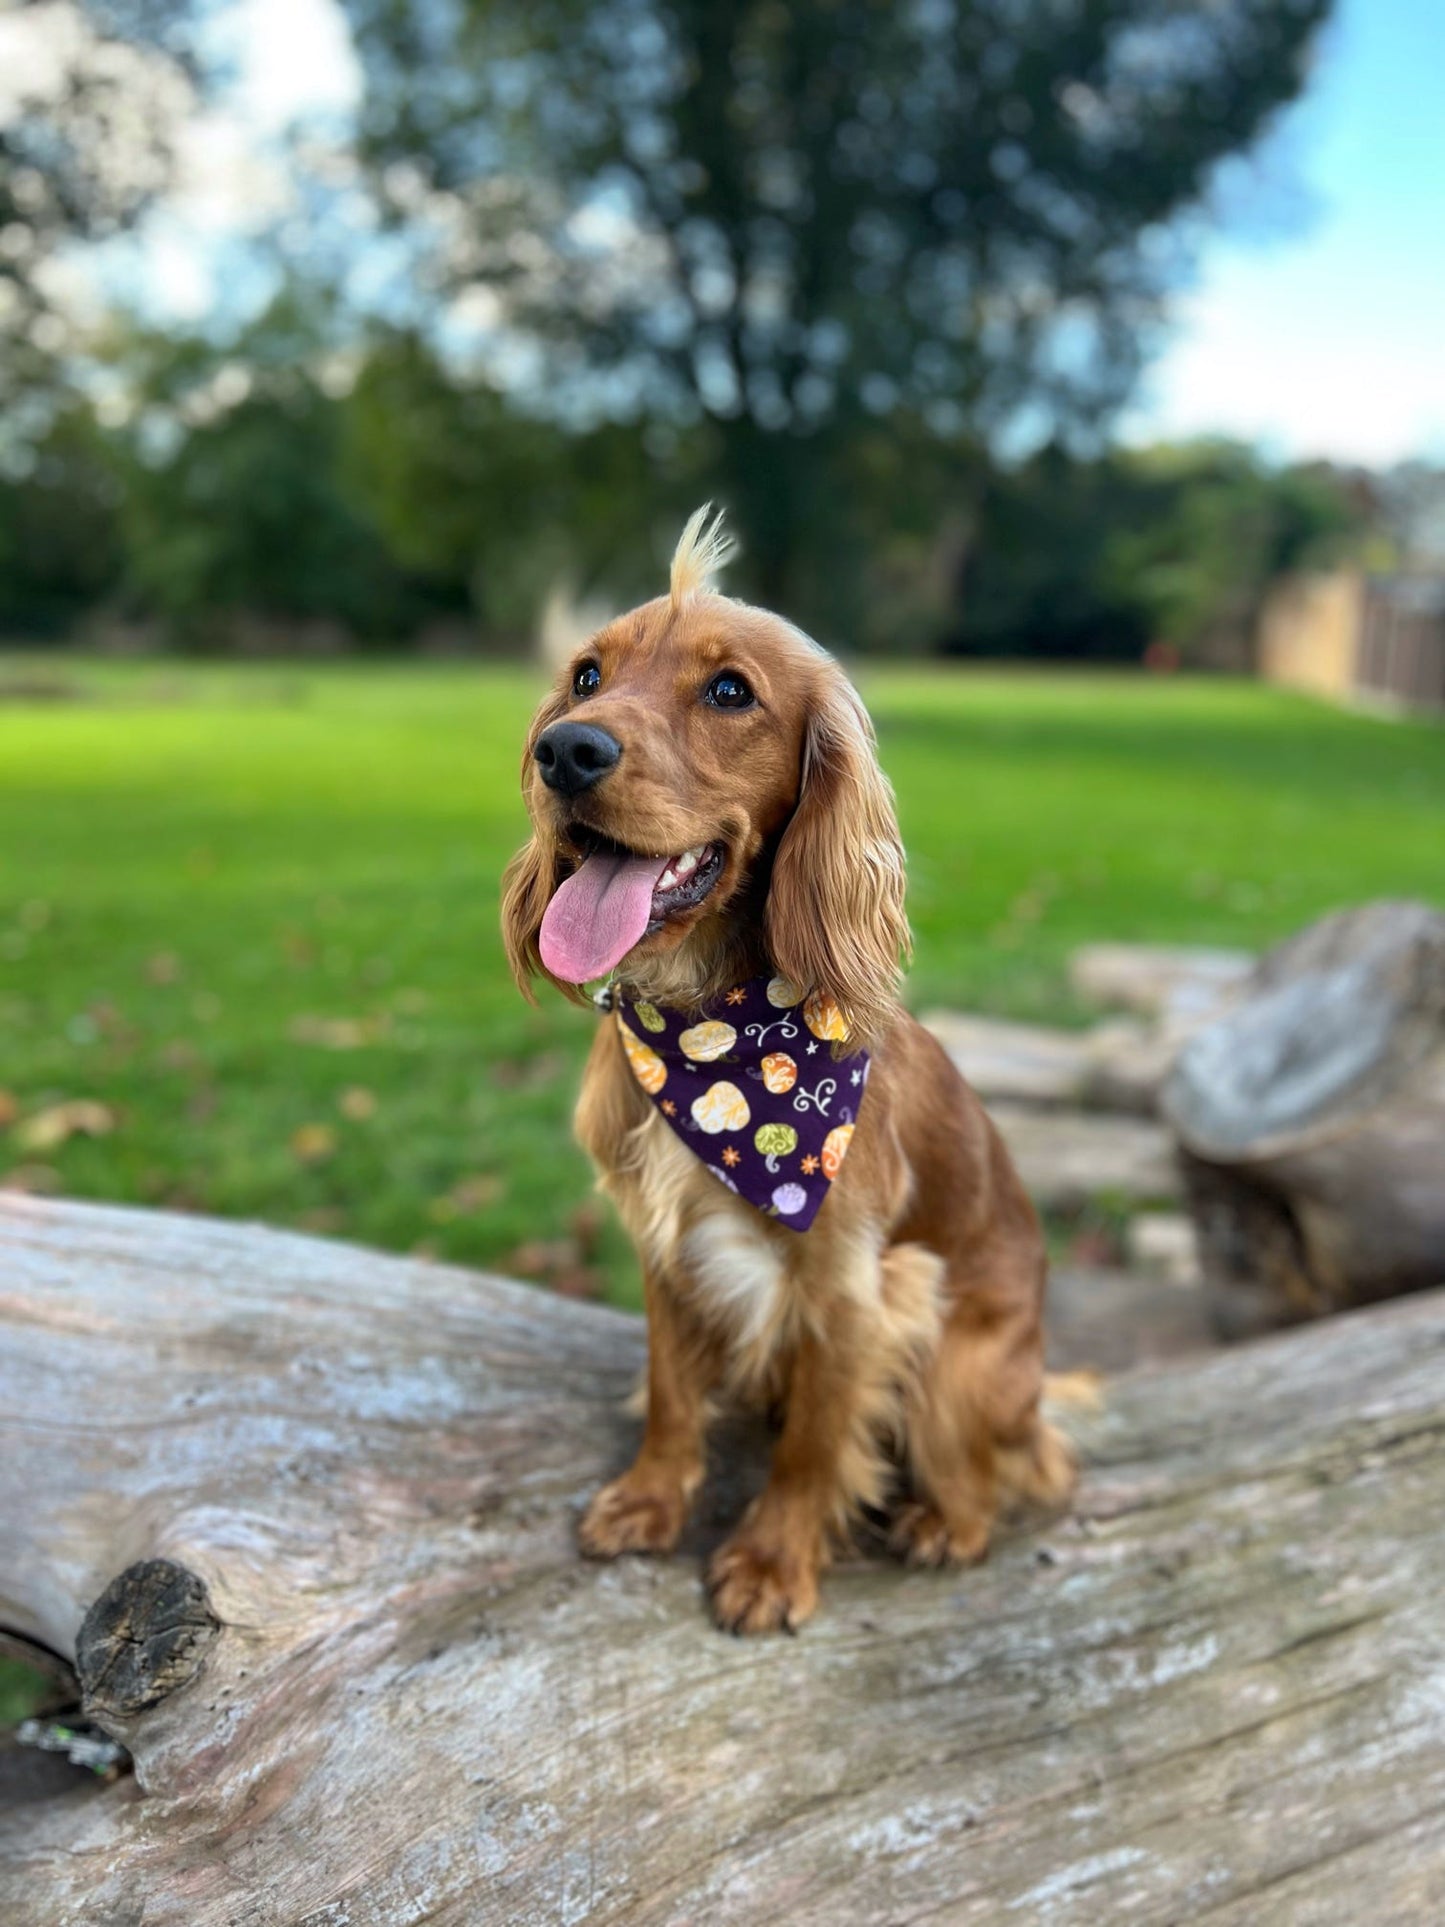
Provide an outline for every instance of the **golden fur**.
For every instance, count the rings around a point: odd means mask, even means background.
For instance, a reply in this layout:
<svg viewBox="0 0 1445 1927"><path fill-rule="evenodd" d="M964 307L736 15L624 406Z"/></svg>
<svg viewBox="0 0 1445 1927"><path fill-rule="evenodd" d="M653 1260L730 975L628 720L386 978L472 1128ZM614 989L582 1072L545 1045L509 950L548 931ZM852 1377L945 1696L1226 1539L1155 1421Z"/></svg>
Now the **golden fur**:
<svg viewBox="0 0 1445 1927"><path fill-rule="evenodd" d="M1040 1417L1045 1250L1036 1218L1000 1138L944 1051L898 1004L899 962L908 945L902 843L865 709L837 665L789 623L715 593L708 584L727 551L718 522L698 511L675 556L670 594L610 623L565 670L532 724L522 767L534 834L507 872L502 915L508 954L521 988L545 973L537 938L547 903L594 833L639 852L677 852L711 840L724 850L723 871L708 897L637 944L617 971L633 995L690 1011L763 969L835 996L851 1027L840 1055L865 1044L874 1054L867 1095L847 1159L820 1216L803 1235L766 1218L721 1186L667 1127L631 1076L614 1022L599 1022L577 1111L577 1130L639 1251L650 1337L645 1430L635 1465L596 1497L581 1526L582 1548L595 1557L672 1548L703 1476L707 1419L720 1399L755 1401L783 1414L770 1480L708 1570L716 1618L737 1632L797 1627L815 1609L819 1573L860 1509L889 1501L893 1464L901 1465L910 1492L894 1517L895 1544L928 1564L982 1557L1002 1499L1063 1503L1074 1481L1069 1450ZM540 730L576 710L624 745L621 763L593 788L564 801L541 784L531 757ZM743 675L758 698L752 709L719 712L701 694L721 669ZM585 660L601 671L596 693L573 696L574 672Z"/></svg>

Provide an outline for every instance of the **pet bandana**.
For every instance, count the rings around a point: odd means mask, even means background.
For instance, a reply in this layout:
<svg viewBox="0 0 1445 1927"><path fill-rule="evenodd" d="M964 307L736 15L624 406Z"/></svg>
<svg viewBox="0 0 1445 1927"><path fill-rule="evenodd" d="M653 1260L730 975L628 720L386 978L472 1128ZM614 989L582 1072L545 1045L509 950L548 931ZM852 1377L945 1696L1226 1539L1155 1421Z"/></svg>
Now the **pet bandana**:
<svg viewBox="0 0 1445 1927"><path fill-rule="evenodd" d="M597 998L603 1008L614 1010L631 1071L669 1126L722 1184L768 1216L799 1232L807 1230L826 1198L849 1148L869 1072L868 1052L835 1061L831 1045L848 1037L846 1022L833 998L821 993L800 1001L796 988L780 977L758 977L727 991L712 1012L687 1014L628 999L613 985Z"/></svg>

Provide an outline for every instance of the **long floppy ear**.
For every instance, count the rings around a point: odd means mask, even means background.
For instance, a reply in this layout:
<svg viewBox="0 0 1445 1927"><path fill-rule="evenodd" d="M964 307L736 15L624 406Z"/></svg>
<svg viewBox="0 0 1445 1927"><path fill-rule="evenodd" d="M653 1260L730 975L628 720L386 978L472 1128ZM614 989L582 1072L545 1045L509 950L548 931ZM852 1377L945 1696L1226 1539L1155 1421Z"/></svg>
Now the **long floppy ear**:
<svg viewBox="0 0 1445 1927"><path fill-rule="evenodd" d="M501 915L503 941L511 971L522 994L531 1003L537 1002L531 980L534 975L547 975L540 954L538 939L545 910L561 879L556 848L550 836L535 830L532 837L510 860L503 877Z"/></svg>
<svg viewBox="0 0 1445 1927"><path fill-rule="evenodd" d="M802 992L830 992L850 1025L846 1051L867 1046L885 1029L895 1010L901 955L909 954L911 939L905 912L905 866L891 786L878 764L873 728L863 705L841 671L830 663L826 695L809 720L804 747L800 798L775 857L765 916L770 955L775 968Z"/></svg>
<svg viewBox="0 0 1445 1927"><path fill-rule="evenodd" d="M536 974L544 977L573 1001L585 1004L587 996L576 987L559 983L542 964L538 939L546 909L565 872L555 840L550 831L534 824L532 837L509 862L502 881L501 929L508 962L519 989L529 1002L537 1002L531 980ZM561 706L555 697L545 701L532 721L522 759L523 790L525 794L535 741L541 730L559 714Z"/></svg>

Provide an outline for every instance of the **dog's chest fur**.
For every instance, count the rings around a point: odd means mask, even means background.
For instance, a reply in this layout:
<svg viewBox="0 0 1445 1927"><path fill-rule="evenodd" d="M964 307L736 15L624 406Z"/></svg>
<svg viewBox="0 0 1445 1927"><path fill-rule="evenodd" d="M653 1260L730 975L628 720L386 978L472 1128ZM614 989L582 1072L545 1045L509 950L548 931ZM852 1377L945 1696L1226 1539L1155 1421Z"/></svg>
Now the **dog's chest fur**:
<svg viewBox="0 0 1445 1927"><path fill-rule="evenodd" d="M793 1331L798 1310L789 1249L809 1235L777 1230L752 1207L728 1191L652 1112L631 1132L618 1162L604 1161L603 1178L643 1259L688 1294L698 1315L722 1339L739 1381L757 1376Z"/></svg>

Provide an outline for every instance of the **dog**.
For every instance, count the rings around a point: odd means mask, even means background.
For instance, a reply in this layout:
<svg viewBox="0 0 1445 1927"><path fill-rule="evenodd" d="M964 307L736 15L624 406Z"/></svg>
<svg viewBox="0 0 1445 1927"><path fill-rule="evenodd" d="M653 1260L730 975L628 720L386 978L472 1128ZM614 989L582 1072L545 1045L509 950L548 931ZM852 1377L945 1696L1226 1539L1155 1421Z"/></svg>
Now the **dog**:
<svg viewBox="0 0 1445 1927"><path fill-rule="evenodd" d="M931 1566L982 1559L1004 1500L1063 1507L1076 1477L1071 1450L1041 1415L1046 1250L1037 1218L1000 1136L943 1049L899 1004L900 962L909 952L904 859L893 799L864 706L835 660L785 619L720 594L714 582L733 545L707 507L690 518L672 558L669 593L607 624L567 664L534 718L525 746L522 784L533 832L504 877L503 928L510 964L525 996L540 975L580 1002L590 981L609 979L575 1122L578 1133L638 1250L649 1341L643 1438L633 1465L595 1496L579 1527L582 1551L597 1558L673 1549L703 1479L708 1421L721 1401L752 1403L781 1417L768 1481L707 1568L716 1622L739 1634L798 1629L816 1609L820 1574L861 1516L892 1510L891 1544L909 1561Z"/></svg>

